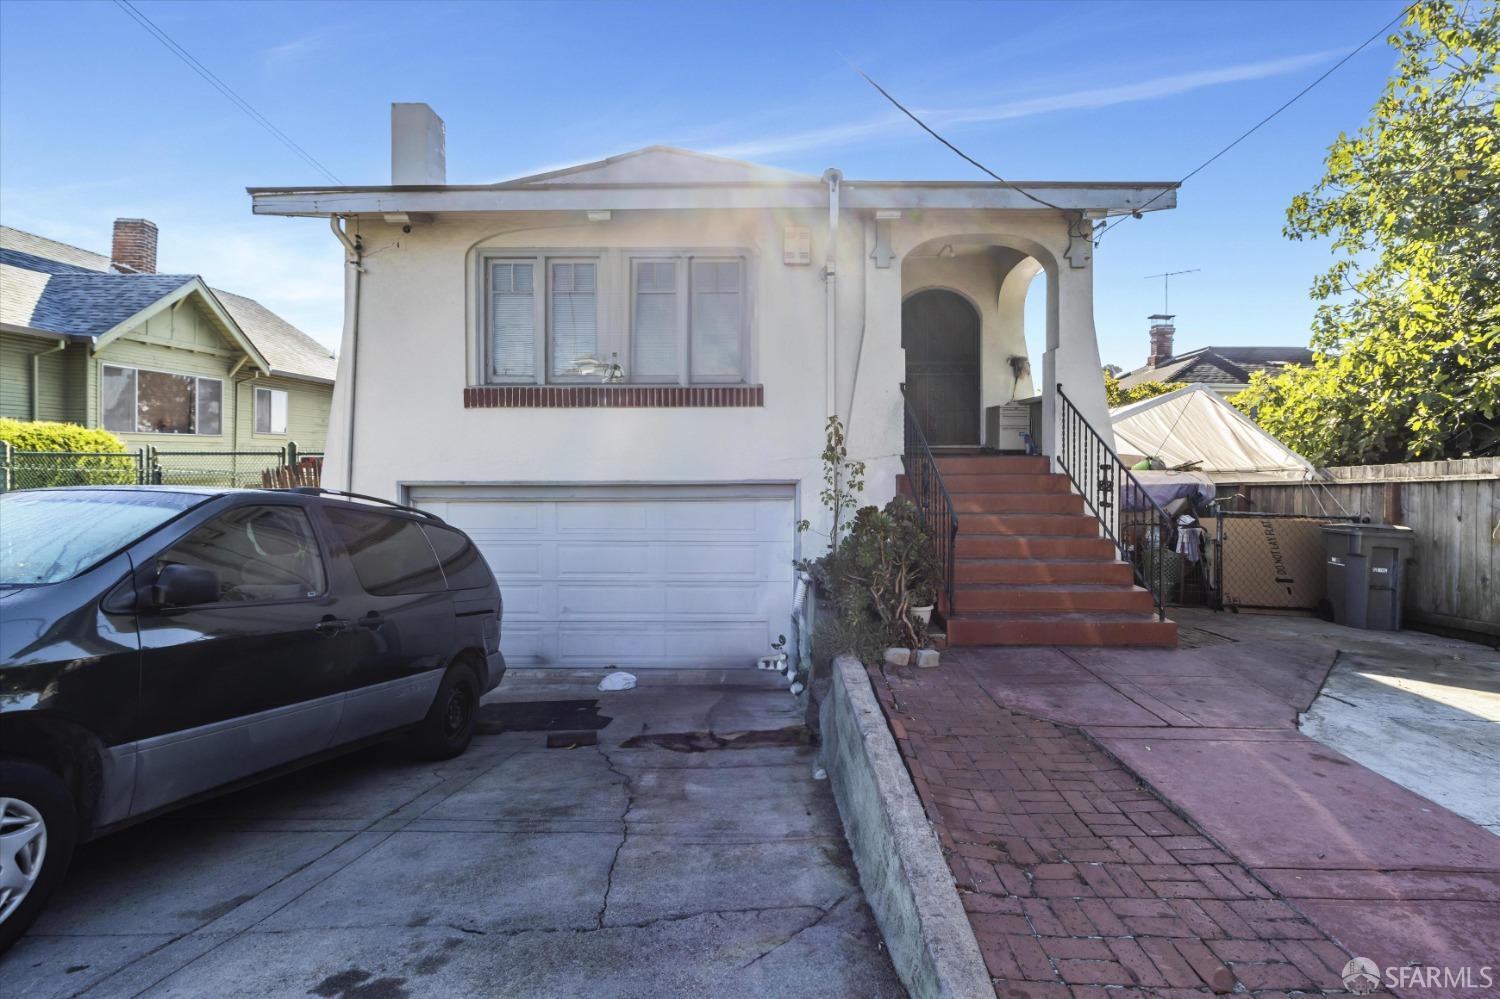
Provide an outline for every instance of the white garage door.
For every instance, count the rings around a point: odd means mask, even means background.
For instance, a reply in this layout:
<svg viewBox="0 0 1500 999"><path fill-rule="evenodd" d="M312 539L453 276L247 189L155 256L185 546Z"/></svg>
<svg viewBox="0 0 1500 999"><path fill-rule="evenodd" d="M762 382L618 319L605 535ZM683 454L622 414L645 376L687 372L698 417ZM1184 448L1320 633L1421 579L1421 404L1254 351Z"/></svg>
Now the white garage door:
<svg viewBox="0 0 1500 999"><path fill-rule="evenodd" d="M502 648L511 666L612 667L751 667L789 627L793 578L795 509L791 485L522 487L466 486L412 487L412 502L467 532L481 549L500 583L504 602Z"/></svg>

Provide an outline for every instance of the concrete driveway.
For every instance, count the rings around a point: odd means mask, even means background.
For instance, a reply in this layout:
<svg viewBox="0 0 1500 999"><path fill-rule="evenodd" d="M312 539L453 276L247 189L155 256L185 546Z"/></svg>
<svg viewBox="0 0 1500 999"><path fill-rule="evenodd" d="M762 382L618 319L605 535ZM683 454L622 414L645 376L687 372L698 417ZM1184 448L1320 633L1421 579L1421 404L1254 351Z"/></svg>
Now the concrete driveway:
<svg viewBox="0 0 1500 999"><path fill-rule="evenodd" d="M814 751L797 741L795 702L783 691L762 686L686 685L647 675L635 691L600 694L591 683L510 676L487 706L487 728L464 757L439 765L409 763L388 748L367 751L162 818L84 847L52 908L0 964L6 996L320 996L332 999L398 999L423 996L903 996L859 886L827 782L813 780ZM584 729L599 724L596 747L567 735L547 749L548 728Z"/></svg>

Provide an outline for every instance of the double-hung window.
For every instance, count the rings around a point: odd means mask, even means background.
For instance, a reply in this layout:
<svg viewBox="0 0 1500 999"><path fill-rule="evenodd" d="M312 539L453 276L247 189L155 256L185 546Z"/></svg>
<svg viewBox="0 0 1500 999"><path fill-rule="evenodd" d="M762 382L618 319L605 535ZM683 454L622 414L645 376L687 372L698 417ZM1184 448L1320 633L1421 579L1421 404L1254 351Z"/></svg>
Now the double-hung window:
<svg viewBox="0 0 1500 999"><path fill-rule="evenodd" d="M201 377L105 364L101 366L100 393L100 416L104 428L113 432L218 435L222 433L223 386L221 379Z"/></svg>
<svg viewBox="0 0 1500 999"><path fill-rule="evenodd" d="M284 390L256 387L254 391L254 430L255 434L282 435L287 432L288 406L288 393Z"/></svg>
<svg viewBox="0 0 1500 999"><path fill-rule="evenodd" d="M749 381L747 262L743 256L671 252L608 250L593 256L487 256L483 262L485 297L484 363L487 380L499 383L596 383L613 374L612 380L641 384L674 385L742 383Z"/></svg>

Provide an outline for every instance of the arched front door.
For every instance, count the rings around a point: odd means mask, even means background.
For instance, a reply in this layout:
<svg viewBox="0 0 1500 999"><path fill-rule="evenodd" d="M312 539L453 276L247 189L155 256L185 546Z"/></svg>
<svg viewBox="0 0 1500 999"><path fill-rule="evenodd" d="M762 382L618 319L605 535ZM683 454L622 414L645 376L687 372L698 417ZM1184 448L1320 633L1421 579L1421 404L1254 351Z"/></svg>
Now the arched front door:
<svg viewBox="0 0 1500 999"><path fill-rule="evenodd" d="M980 445L980 318L975 308L962 296L952 291L936 289L919 292L904 300L902 314L902 343L905 353L907 395L931 447Z"/></svg>

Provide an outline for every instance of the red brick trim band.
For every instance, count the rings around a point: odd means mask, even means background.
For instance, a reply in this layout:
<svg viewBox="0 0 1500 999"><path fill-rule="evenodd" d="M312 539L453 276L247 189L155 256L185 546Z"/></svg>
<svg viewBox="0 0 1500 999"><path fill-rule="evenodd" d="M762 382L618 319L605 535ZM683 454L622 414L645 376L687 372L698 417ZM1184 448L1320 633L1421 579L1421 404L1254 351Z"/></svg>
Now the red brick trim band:
<svg viewBox="0 0 1500 999"><path fill-rule="evenodd" d="M514 386L473 386L464 388L464 408L719 408L764 406L763 386L543 385L518 385Z"/></svg>

